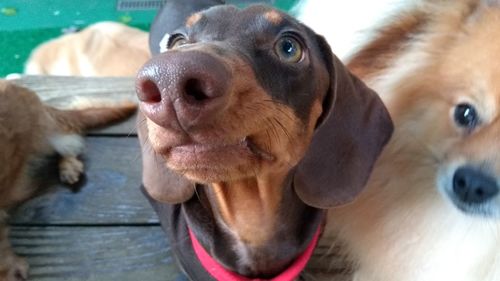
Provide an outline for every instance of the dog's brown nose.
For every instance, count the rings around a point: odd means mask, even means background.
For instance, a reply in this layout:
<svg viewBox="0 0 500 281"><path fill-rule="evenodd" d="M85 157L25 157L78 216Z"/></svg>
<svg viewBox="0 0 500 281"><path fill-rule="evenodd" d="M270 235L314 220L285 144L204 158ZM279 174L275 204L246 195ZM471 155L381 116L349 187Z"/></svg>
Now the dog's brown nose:
<svg viewBox="0 0 500 281"><path fill-rule="evenodd" d="M172 51L158 55L145 64L138 74L136 82L136 89L138 97L141 102L141 109L147 118L159 125L168 128L179 125L187 132L194 130L208 124L220 113L224 110L228 99L228 87L231 74L222 62L209 54L198 51Z"/></svg>

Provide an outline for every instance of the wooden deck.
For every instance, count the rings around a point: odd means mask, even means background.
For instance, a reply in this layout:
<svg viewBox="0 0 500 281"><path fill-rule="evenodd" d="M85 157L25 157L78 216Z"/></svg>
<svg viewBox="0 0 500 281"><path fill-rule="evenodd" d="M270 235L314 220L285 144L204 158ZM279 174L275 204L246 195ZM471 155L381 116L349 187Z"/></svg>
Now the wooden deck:
<svg viewBox="0 0 500 281"><path fill-rule="evenodd" d="M22 205L13 212L10 220L11 228L10 238L16 252L20 255L26 257L30 265L30 280L117 280L124 281L187 280L177 267L169 251L168 243L159 225L158 219L139 189L141 179L140 150L135 130L135 117L129 121L103 130L90 133L86 138L87 144L86 152L83 156L86 166L86 180L77 189L60 185L55 178L55 170L50 168L44 176L53 183L47 191ZM35 90L45 102L60 107L64 107L73 101L75 96L89 95L117 99L135 99L133 78L25 77L15 82ZM332 264L331 258L325 256L328 246L317 249L315 257L318 261L311 265L304 276L306 280L316 280L327 265Z"/></svg>

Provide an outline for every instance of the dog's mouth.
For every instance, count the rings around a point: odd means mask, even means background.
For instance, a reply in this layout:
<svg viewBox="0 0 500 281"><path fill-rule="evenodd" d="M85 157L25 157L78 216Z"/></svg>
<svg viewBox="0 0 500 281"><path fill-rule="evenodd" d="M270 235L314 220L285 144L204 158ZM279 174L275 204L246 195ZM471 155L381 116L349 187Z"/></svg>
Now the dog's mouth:
<svg viewBox="0 0 500 281"><path fill-rule="evenodd" d="M437 178L437 184L440 191L455 207L466 215L490 218L500 218L500 199L498 195L498 186L496 182L496 178L488 175L480 171L480 169L475 169L465 166L450 165L439 170Z"/></svg>
<svg viewBox="0 0 500 281"><path fill-rule="evenodd" d="M190 139L179 144L154 148L156 152L162 155L165 159L169 168L195 180L200 181L211 181L226 180L225 177L234 177L240 174L246 174L249 172L254 172L259 163L264 162L272 163L276 158L268 151L260 147L251 137L247 136L237 141L212 140L196 141Z"/></svg>
<svg viewBox="0 0 500 281"><path fill-rule="evenodd" d="M267 161L271 161L275 158L271 154L258 147L248 136L238 142L234 143L215 142L199 143L194 142L171 147L168 153L169 154L168 159L171 164L175 164L182 169L187 169L195 167L206 168L217 166L233 161L238 161L239 158L249 158L262 159Z"/></svg>

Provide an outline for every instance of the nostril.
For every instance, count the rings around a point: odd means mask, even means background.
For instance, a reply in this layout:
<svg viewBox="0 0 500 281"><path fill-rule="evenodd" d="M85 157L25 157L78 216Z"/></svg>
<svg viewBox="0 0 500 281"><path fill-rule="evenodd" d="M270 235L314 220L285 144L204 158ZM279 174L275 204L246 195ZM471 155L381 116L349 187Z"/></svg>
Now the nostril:
<svg viewBox="0 0 500 281"><path fill-rule="evenodd" d="M484 192L482 187L478 187L475 191L475 195L479 198L481 198L485 196L485 192Z"/></svg>
<svg viewBox="0 0 500 281"><path fill-rule="evenodd" d="M185 98L186 98L188 102L195 102L193 103L201 102L207 99L209 99L209 97L206 93L206 91L202 82L198 79L188 79L185 84L184 88L185 94Z"/></svg>
<svg viewBox="0 0 500 281"><path fill-rule="evenodd" d="M149 80L144 80L140 82L139 83L137 93L139 100L143 102L152 103L157 103L161 101L161 93L156 83L151 80L147 79Z"/></svg>
<svg viewBox="0 0 500 281"><path fill-rule="evenodd" d="M466 182L464 178L459 176L458 174L455 178L455 188L459 190L461 190L465 189L466 185Z"/></svg>

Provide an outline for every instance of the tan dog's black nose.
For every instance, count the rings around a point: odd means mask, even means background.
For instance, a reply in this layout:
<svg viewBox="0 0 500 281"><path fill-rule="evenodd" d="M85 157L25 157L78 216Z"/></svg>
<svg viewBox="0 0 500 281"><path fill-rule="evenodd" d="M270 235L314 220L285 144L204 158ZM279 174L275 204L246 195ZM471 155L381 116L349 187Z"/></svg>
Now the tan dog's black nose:
<svg viewBox="0 0 500 281"><path fill-rule="evenodd" d="M210 123L226 106L228 98L230 73L222 62L209 54L198 51L171 51L152 58L139 72L136 82L136 89L138 97L141 102L141 109L146 117L162 127L171 128L179 125L187 132L194 130Z"/></svg>

